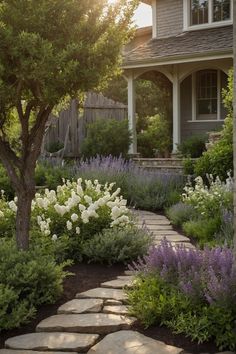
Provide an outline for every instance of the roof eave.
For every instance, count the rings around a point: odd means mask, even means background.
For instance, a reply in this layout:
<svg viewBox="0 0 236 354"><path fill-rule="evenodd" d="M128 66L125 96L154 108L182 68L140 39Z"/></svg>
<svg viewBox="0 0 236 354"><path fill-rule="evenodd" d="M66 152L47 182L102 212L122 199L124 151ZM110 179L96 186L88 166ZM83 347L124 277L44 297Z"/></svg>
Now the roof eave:
<svg viewBox="0 0 236 354"><path fill-rule="evenodd" d="M209 59L219 57L219 59L222 58L233 58L233 48L225 50L210 52L198 53L179 55L170 56L155 58L139 60L129 61L123 64L122 67L123 70L127 69L149 66L175 64L175 63L192 61L196 60L197 62L200 58L204 59L209 58Z"/></svg>

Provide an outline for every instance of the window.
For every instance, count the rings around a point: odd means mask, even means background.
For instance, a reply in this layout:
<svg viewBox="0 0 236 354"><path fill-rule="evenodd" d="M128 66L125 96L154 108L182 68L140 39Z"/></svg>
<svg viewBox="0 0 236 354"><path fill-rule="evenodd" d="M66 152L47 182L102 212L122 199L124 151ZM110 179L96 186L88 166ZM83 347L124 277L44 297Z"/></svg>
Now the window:
<svg viewBox="0 0 236 354"><path fill-rule="evenodd" d="M208 23L208 1L202 0L191 0L191 25L197 25L201 24Z"/></svg>
<svg viewBox="0 0 236 354"><path fill-rule="evenodd" d="M202 120L216 120L217 118L218 94L217 90L218 84L217 70L204 70L196 73L196 111L197 115L196 118Z"/></svg>
<svg viewBox="0 0 236 354"><path fill-rule="evenodd" d="M213 0L213 22L216 22L230 20L230 0Z"/></svg>
<svg viewBox="0 0 236 354"><path fill-rule="evenodd" d="M233 0L184 0L184 30L191 29L195 29L212 26L220 26L232 23L232 14Z"/></svg>
<svg viewBox="0 0 236 354"><path fill-rule="evenodd" d="M215 69L209 69L205 70L202 70L195 72L191 75L192 87L192 116L189 122L204 122L219 121L223 120L226 116L226 112L222 100L222 89L227 87L227 75L223 71Z"/></svg>

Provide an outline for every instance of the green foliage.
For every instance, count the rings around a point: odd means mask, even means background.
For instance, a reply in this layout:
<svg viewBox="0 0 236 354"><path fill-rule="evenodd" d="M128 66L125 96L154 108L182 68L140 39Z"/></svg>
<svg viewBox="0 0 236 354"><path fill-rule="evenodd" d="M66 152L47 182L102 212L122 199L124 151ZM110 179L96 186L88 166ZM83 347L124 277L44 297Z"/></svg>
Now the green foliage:
<svg viewBox="0 0 236 354"><path fill-rule="evenodd" d="M92 238L83 243L83 248L82 252L85 255L89 262L98 262L112 264L119 262L126 263L136 260L140 256L146 255L148 249L151 244L152 238L146 231L132 226L124 229L114 228L116 229L107 229L96 235Z"/></svg>
<svg viewBox="0 0 236 354"><path fill-rule="evenodd" d="M192 301L182 293L174 286L164 281L155 274L144 275L144 277L140 275L136 278L135 288L128 290L128 298L131 314L137 317L145 327L155 324L165 325L170 328L176 333L182 333L199 343L205 342L213 339L220 350L227 348L234 351L236 347L235 326L235 318L236 314L234 308L226 307L223 308L219 305L206 305L200 302Z"/></svg>
<svg viewBox="0 0 236 354"><path fill-rule="evenodd" d="M196 211L193 206L184 204L185 203L180 202L176 204L167 209L167 215L173 225L180 226L185 222L195 218L198 217L198 213Z"/></svg>
<svg viewBox="0 0 236 354"><path fill-rule="evenodd" d="M196 161L189 157L188 157L184 159L183 162L184 174L187 175L193 175L194 173L194 172Z"/></svg>
<svg viewBox="0 0 236 354"><path fill-rule="evenodd" d="M3 190L7 199L13 199L14 197L14 191L12 187L8 176L6 171L4 167L0 164L0 190Z"/></svg>
<svg viewBox="0 0 236 354"><path fill-rule="evenodd" d="M138 134L138 149L142 156L145 157L163 156L163 157L171 151L171 139L170 124L167 119L160 115L154 115L156 116L146 118L148 122L147 125L147 129Z"/></svg>
<svg viewBox="0 0 236 354"><path fill-rule="evenodd" d="M52 189L56 190L57 186L61 184L64 178L65 179L70 179L72 178L72 174L69 168L60 166L52 166L48 164L44 163L38 163L36 167L35 176L36 185L39 186L46 186L50 189Z"/></svg>
<svg viewBox="0 0 236 354"><path fill-rule="evenodd" d="M154 114L159 114L164 115L169 122L171 119L171 85L166 78L162 75L156 72L147 73L145 78L139 78L135 81L136 87L136 112L138 117L137 124L137 131L139 132L142 130L147 128L147 121L146 117L151 116ZM105 96L122 103L127 104L127 83L123 76L118 76L110 81L107 87L102 92Z"/></svg>
<svg viewBox="0 0 236 354"><path fill-rule="evenodd" d="M227 172L233 169L233 70L229 71L228 85L228 89L223 91L224 99L224 104L228 111L228 115L224 123L221 139L211 147L208 151L204 152L201 158L197 162L194 170L196 175L204 177L208 174L212 174L214 177L219 176L223 180L227 178Z"/></svg>
<svg viewBox="0 0 236 354"><path fill-rule="evenodd" d="M194 220L188 221L183 224L183 229L187 236L193 237L197 239L199 246L203 246L207 244L215 244L215 237L214 237L217 232L219 232L221 225L221 217L217 216L211 219L199 218L199 220Z"/></svg>
<svg viewBox="0 0 236 354"><path fill-rule="evenodd" d="M51 143L47 149L47 150L49 153L53 153L57 152L62 149L63 149L64 145L63 143L59 141L54 141L56 142Z"/></svg>
<svg viewBox="0 0 236 354"><path fill-rule="evenodd" d="M204 135L194 135L186 139L180 144L178 146L178 151L185 157L197 158L201 156L202 154L206 149L205 145L206 143L207 137Z"/></svg>
<svg viewBox="0 0 236 354"><path fill-rule="evenodd" d="M37 249L26 252L16 250L14 242L12 241L1 240L0 243L0 325L0 331L4 329L9 329L17 327L26 322L34 315L38 306L44 303L54 303L63 291L62 282L66 274L63 270L64 265L56 265L54 260L51 256L42 253L41 249Z"/></svg>
<svg viewBox="0 0 236 354"><path fill-rule="evenodd" d="M112 119L99 119L93 123L89 124L87 128L87 136L83 142L81 150L83 156L87 158L93 157L97 155L101 155L106 156L110 155L119 157L119 155L126 156L128 152L129 146L131 142L131 134L128 129L128 124L127 120L119 121Z"/></svg>

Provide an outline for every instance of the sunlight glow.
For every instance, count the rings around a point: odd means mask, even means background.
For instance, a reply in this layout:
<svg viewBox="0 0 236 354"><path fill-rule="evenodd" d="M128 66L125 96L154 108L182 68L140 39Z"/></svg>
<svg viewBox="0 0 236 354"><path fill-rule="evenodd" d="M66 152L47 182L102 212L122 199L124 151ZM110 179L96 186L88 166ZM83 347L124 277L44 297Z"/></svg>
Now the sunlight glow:
<svg viewBox="0 0 236 354"><path fill-rule="evenodd" d="M151 26L152 24L152 11L151 6L148 5L141 2L137 10L135 11L134 18L133 18L135 23L138 27L142 27ZM114 2L116 0L109 0L110 3Z"/></svg>

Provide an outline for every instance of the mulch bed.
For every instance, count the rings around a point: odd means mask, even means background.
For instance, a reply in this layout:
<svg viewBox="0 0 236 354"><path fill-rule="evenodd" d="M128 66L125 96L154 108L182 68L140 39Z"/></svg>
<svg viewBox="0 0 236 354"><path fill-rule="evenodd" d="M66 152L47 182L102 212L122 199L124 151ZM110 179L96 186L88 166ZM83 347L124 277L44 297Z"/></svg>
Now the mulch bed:
<svg viewBox="0 0 236 354"><path fill-rule="evenodd" d="M44 305L38 310L37 317L28 324L21 327L21 328L8 331L4 331L0 333L0 348L4 348L4 343L7 338L23 334L34 332L37 324L43 319L56 314L58 306L74 298L76 293L85 291L99 286L102 282L110 280L123 273L126 268L122 265L115 265L111 267L98 264L78 264L68 268L69 271L76 275L66 278L64 284L64 291L63 295L57 303L53 305ZM137 330L145 335L157 340L164 342L167 344L179 347L190 353L216 353L217 350L213 343L207 343L200 345L181 335L174 335L170 330L165 327L155 326L145 329L141 325L136 324L133 329Z"/></svg>

